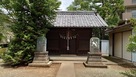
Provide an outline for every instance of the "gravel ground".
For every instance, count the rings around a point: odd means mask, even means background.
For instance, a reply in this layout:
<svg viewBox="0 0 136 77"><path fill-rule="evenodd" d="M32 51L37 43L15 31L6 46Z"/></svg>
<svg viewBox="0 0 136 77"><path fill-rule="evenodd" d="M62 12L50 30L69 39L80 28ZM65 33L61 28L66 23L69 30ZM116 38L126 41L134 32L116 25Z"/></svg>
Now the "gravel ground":
<svg viewBox="0 0 136 77"><path fill-rule="evenodd" d="M55 77L60 66L60 64L52 64L50 68L46 67L45 68L41 67L25 67L13 68L0 66L0 77Z"/></svg>
<svg viewBox="0 0 136 77"><path fill-rule="evenodd" d="M125 77L121 74L119 73L127 71L131 69L131 67L125 67L117 65L108 65L108 68L92 68L84 67L84 65L82 64L75 64L75 69L76 77Z"/></svg>

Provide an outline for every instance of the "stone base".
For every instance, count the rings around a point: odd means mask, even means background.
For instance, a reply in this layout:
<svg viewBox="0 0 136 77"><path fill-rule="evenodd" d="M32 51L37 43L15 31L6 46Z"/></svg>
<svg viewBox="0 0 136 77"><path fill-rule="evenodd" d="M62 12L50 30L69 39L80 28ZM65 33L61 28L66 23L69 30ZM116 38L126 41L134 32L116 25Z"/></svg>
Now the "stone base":
<svg viewBox="0 0 136 77"><path fill-rule="evenodd" d="M45 52L37 52L33 53L36 55L34 55L34 59L33 62L38 61L44 62L48 62L49 61L48 52L47 51Z"/></svg>
<svg viewBox="0 0 136 77"><path fill-rule="evenodd" d="M36 64L36 62L32 63L29 64L30 67L50 67L52 63L52 61L50 61L46 63L41 63L37 62Z"/></svg>
<svg viewBox="0 0 136 77"><path fill-rule="evenodd" d="M107 68L107 65L106 65L101 62L91 62L87 63L85 62L83 63L85 67L89 67L96 68Z"/></svg>
<svg viewBox="0 0 136 77"><path fill-rule="evenodd" d="M96 53L94 53L88 52L87 61L83 63L86 67L99 68L106 68L108 67L104 64L103 64L102 60L101 56L102 57L100 52Z"/></svg>
<svg viewBox="0 0 136 77"><path fill-rule="evenodd" d="M32 66L35 67L33 66L38 67L36 66L43 67L49 67L52 63L52 61L49 61L48 52L47 51L45 52L37 52L33 53L35 54L33 62L28 65L30 66Z"/></svg>

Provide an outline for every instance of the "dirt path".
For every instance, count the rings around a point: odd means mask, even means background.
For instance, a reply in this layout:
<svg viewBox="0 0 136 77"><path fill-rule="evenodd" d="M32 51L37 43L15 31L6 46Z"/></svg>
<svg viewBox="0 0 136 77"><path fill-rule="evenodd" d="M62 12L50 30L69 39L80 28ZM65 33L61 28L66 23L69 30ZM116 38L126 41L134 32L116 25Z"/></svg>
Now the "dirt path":
<svg viewBox="0 0 136 77"><path fill-rule="evenodd" d="M77 63L79 64L75 64L76 77L125 77L120 73L123 72L128 71L133 68L130 67L125 67L117 65L108 65L108 68L87 68L83 66L85 65L81 64Z"/></svg>
<svg viewBox="0 0 136 77"><path fill-rule="evenodd" d="M48 67L42 68L44 67L25 67L13 68L9 68L1 67L0 65L0 77L55 77L60 66L60 64L52 64L50 68Z"/></svg>

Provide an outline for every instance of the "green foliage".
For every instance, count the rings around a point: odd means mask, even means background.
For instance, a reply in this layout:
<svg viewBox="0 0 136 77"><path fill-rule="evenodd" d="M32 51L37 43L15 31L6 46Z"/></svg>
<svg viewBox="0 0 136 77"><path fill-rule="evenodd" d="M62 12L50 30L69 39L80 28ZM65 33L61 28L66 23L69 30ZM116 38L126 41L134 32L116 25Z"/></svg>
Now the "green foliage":
<svg viewBox="0 0 136 77"><path fill-rule="evenodd" d="M78 10L85 11L83 10L87 11L94 10L92 11L96 10L100 15L101 17L102 15L102 18L106 21L109 26L109 27L116 26L121 18L122 12L124 11L124 7L123 4L124 0L74 0L74 2L67 8L69 11L73 11Z"/></svg>
<svg viewBox="0 0 136 77"><path fill-rule="evenodd" d="M121 18L122 14L123 10L124 12L125 7L123 6L124 0L74 0L74 2L72 2L72 3L68 8L67 6L68 11L79 11L77 10L86 11L95 11L95 12L97 11L100 15L106 22L109 26L109 27L113 27L117 25ZM101 29L101 32L100 29L95 28L94 30L93 28L93 32L96 34L93 34L102 39L104 39L108 37L104 31L105 31L105 29ZM98 33L100 34L97 34Z"/></svg>
<svg viewBox="0 0 136 77"><path fill-rule="evenodd" d="M25 62L25 59L24 58L22 62L23 55L23 51L19 51L14 53L14 55L12 52L8 51L6 51L4 55L3 53L2 59L3 58L5 63L8 64L13 65L20 64L18 63L23 62L24 63L29 62L26 60L27 61ZM14 57L13 58L13 56L14 56ZM28 56L27 55L27 57L28 57ZM31 58L31 57L30 56L30 58Z"/></svg>
<svg viewBox="0 0 136 77"><path fill-rule="evenodd" d="M89 3L87 0L74 0L74 2L72 2L72 4L68 7L66 8L70 11L83 10L81 11L86 10L88 10L86 11L90 10Z"/></svg>
<svg viewBox="0 0 136 77"><path fill-rule="evenodd" d="M4 36L2 35L4 34L0 33L0 42L2 40Z"/></svg>
<svg viewBox="0 0 136 77"><path fill-rule="evenodd" d="M2 55L6 52L7 48L0 48L0 57L2 57Z"/></svg>
<svg viewBox="0 0 136 77"><path fill-rule="evenodd" d="M136 77L136 70L134 69L131 70L126 72L122 72L121 74L122 74L126 77Z"/></svg>
<svg viewBox="0 0 136 77"><path fill-rule="evenodd" d="M81 4L85 3L84 2L84 0L74 0L71 5L70 4L67 8L68 11L73 11L84 10L86 8L81 8ZM88 8L87 10L89 10ZM86 6L86 5L85 4L85 6Z"/></svg>
<svg viewBox="0 0 136 77"><path fill-rule="evenodd" d="M127 50L131 52L136 52L136 19L131 19L130 21L133 27L132 34L129 38L129 43L127 47Z"/></svg>
<svg viewBox="0 0 136 77"><path fill-rule="evenodd" d="M13 20L14 23L13 24L11 27L11 28L13 32L15 37L14 38L9 45L9 50L5 53L3 58L6 64L7 63L13 65L15 65L24 63L29 63L33 58L33 54L36 48L36 41L38 37L44 35L46 36L46 34L51 26L52 26L52 22L56 15L55 9L56 11L60 4L61 3L57 0L22 0L1 0L1 6L7 10L8 14L9 15L10 15Z"/></svg>

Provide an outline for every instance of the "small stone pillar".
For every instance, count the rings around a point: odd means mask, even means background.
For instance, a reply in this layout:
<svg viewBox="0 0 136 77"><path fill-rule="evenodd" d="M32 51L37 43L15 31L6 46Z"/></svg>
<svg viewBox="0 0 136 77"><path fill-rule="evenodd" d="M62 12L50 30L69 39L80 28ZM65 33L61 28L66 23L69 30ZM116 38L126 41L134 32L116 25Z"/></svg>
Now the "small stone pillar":
<svg viewBox="0 0 136 77"><path fill-rule="evenodd" d="M90 40L90 49L88 53L86 62L84 62L84 65L88 67L96 67L107 68L107 66L102 63L101 56L102 56L100 50L100 39L96 37L92 37Z"/></svg>
<svg viewBox="0 0 136 77"><path fill-rule="evenodd" d="M92 37L90 40L90 52L89 50L88 55L86 63L90 62L89 61L89 60L94 61L101 61L101 57L100 46L100 42L99 38L95 37Z"/></svg>
<svg viewBox="0 0 136 77"><path fill-rule="evenodd" d="M49 61L48 51L46 50L47 48L47 39L43 36L42 36L38 38L37 41L37 48L35 53L34 51L34 59L32 64L29 65L33 66L49 66L52 62Z"/></svg>

